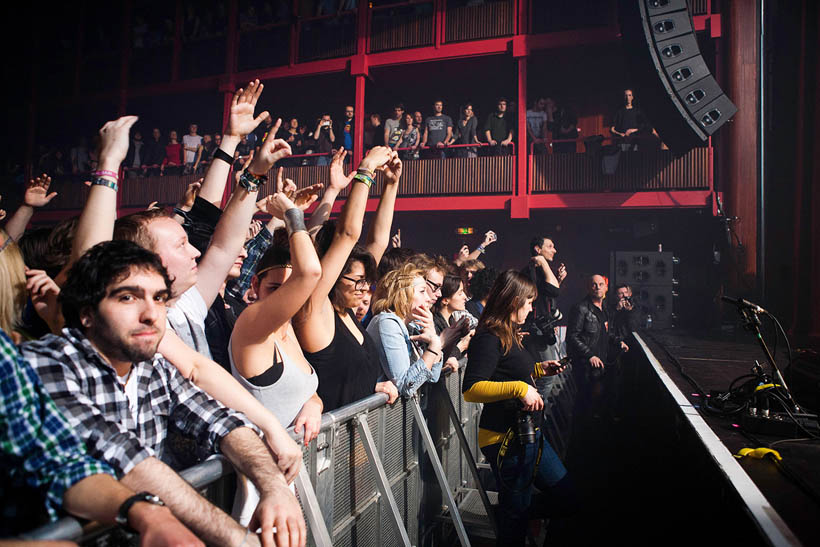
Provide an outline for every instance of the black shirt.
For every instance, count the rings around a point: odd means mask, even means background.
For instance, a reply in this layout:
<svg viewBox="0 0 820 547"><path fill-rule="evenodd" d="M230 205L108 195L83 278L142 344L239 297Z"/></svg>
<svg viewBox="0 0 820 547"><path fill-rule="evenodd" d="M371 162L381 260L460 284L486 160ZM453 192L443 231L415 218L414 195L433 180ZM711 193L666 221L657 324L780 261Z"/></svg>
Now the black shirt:
<svg viewBox="0 0 820 547"><path fill-rule="evenodd" d="M462 388L462 392L469 390L475 383L486 380L499 382L510 381L522 381L534 387L532 376L535 360L529 352L515 343L507 354L505 354L500 339L484 327L479 327L470 343ZM514 425L518 412L522 407L521 400L515 398L484 404L479 424L480 428L498 432L504 432ZM533 417L537 419L541 413L533 413Z"/></svg>
<svg viewBox="0 0 820 547"><path fill-rule="evenodd" d="M364 342L360 344L338 314L334 312L335 332L333 339L327 347L314 353L304 351L305 357L317 373L319 382L317 392L323 403L325 412L333 410L364 398L374 393L375 386L381 373L381 368L377 345L355 318L351 310L346 310L364 337Z"/></svg>

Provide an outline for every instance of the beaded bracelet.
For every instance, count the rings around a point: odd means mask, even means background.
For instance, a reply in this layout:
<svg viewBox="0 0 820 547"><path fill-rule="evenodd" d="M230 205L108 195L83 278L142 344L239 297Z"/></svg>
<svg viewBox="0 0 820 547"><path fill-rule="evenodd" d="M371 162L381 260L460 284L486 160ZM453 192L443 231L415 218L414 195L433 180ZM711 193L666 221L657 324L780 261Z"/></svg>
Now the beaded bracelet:
<svg viewBox="0 0 820 547"><path fill-rule="evenodd" d="M104 186L112 189L116 192L118 190L118 186L116 182L103 178L99 177L92 180L92 185Z"/></svg>
<svg viewBox="0 0 820 547"><path fill-rule="evenodd" d="M249 192L254 192L258 191L260 184L264 184L267 180L267 175L255 175L246 170L241 174L239 181L239 185L246 189Z"/></svg>
<svg viewBox="0 0 820 547"><path fill-rule="evenodd" d="M367 175L358 172L353 178L354 181L358 181L366 184L368 188L371 188L374 182L373 178Z"/></svg>

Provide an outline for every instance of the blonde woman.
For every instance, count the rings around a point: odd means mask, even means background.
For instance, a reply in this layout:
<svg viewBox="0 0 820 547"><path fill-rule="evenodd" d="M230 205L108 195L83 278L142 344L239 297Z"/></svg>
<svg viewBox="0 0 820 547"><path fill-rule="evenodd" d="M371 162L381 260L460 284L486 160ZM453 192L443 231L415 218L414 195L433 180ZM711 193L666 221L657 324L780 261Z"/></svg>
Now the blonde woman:
<svg viewBox="0 0 820 547"><path fill-rule="evenodd" d="M0 326L13 340L17 344L21 343L23 338L19 330L22 320L22 313L27 300L25 266L21 253L17 245L4 230L0 230L0 282Z"/></svg>
<svg viewBox="0 0 820 547"><path fill-rule="evenodd" d="M425 272L410 263L400 268L387 273L379 282L372 302L373 318L368 326L367 331L377 343L381 363L384 373L397 387L401 395L411 397L423 383L438 381L442 365L442 342L435 328L431 307L433 297L423 276ZM421 333L411 337L407 327L412 321ZM427 347L421 352L414 342L423 342Z"/></svg>

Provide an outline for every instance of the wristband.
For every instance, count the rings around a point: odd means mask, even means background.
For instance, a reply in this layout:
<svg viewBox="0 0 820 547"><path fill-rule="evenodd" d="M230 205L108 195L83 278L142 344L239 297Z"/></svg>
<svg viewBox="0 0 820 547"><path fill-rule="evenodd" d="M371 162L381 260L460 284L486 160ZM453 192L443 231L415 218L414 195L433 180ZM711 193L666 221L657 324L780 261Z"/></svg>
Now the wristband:
<svg viewBox="0 0 820 547"><path fill-rule="evenodd" d="M374 180L370 177L366 175L357 172L357 174L353 176L353 181L358 181L363 183L366 184L368 188L371 188L374 182Z"/></svg>
<svg viewBox="0 0 820 547"><path fill-rule="evenodd" d="M246 189L249 193L258 191L260 184L264 184L267 180L267 176L265 175L258 176L253 174L246 170L241 174L239 181L239 185Z"/></svg>
<svg viewBox="0 0 820 547"><path fill-rule="evenodd" d="M437 352L433 350L428 347L427 349L426 347L426 351L432 353L437 356L439 356L441 355L440 352Z"/></svg>
<svg viewBox="0 0 820 547"><path fill-rule="evenodd" d="M229 164L229 165L233 165L233 158L227 153L218 146L213 154L213 159L219 159Z"/></svg>
<svg viewBox="0 0 820 547"><path fill-rule="evenodd" d="M132 533L138 533L128 525L128 513L133 505L138 502L145 502L160 506L164 506L165 504L159 497L148 492L141 492L125 500L119 508L115 521L119 524L126 530Z"/></svg>
<svg viewBox="0 0 820 547"><path fill-rule="evenodd" d="M307 232L307 230L304 219L304 212L297 207L286 210L284 216L285 227L289 237L295 233L301 231Z"/></svg>
<svg viewBox="0 0 820 547"><path fill-rule="evenodd" d="M96 178L92 180L92 185L104 186L112 189L116 192L118 190L118 186L116 182L100 177L101 178Z"/></svg>
<svg viewBox="0 0 820 547"><path fill-rule="evenodd" d="M374 176L374 171L364 168L360 167L357 169L357 173L360 174L367 176L372 179Z"/></svg>
<svg viewBox="0 0 820 547"><path fill-rule="evenodd" d="M481 244L475 249L481 253L485 253L485 248L483 244Z"/></svg>
<svg viewBox="0 0 820 547"><path fill-rule="evenodd" d="M97 177L104 176L108 176L113 178L117 180L119 180L119 178L118 173L113 171L107 170L99 170L92 172L93 173L91 174Z"/></svg>

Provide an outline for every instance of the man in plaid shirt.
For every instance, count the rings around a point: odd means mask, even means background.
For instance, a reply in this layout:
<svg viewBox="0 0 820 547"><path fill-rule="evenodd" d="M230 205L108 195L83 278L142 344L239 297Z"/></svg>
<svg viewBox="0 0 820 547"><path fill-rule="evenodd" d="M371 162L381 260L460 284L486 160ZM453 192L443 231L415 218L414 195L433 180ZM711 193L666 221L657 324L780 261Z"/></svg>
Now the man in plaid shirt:
<svg viewBox="0 0 820 547"><path fill-rule="evenodd" d="M114 480L112 467L87 455L83 444L53 403L33 369L22 359L6 333L0 329L0 463L0 498L3 504L0 513L0 539L41 525L46 508L52 521L64 510L81 517L113 523L118 508L135 493ZM141 533L144 545L202 545L165 507L142 503L133 505L127 514L129 525ZM43 503L33 503L34 498Z"/></svg>
<svg viewBox="0 0 820 547"><path fill-rule="evenodd" d="M276 545L304 545L306 533L300 506L252 424L241 414L222 406L186 379L156 351L166 329L165 311L172 284L158 256L134 243L126 241L109 241L94 246L72 267L60 296L66 327L61 336L50 335L22 346L23 353L39 374L48 392L86 443L90 454L110 464L126 486L138 491L149 490L162 498L174 514L210 545L272 545L275 537ZM261 538L253 535L197 493L161 460L168 456L164 443L170 424L195 440L201 453L223 453L258 489L261 497L250 529L262 528Z"/></svg>

